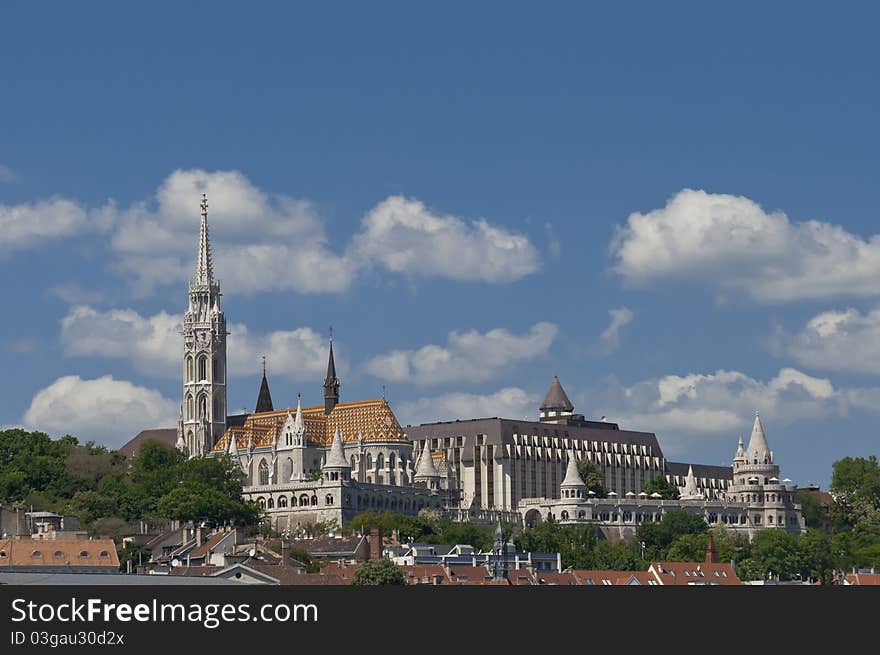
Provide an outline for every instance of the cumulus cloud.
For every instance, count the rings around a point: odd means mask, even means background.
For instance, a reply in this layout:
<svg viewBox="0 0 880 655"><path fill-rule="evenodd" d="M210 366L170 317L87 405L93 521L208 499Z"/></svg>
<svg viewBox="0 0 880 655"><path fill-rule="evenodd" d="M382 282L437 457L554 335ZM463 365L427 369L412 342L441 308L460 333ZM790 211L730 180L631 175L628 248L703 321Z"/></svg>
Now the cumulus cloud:
<svg viewBox="0 0 880 655"><path fill-rule="evenodd" d="M528 238L482 219L472 221L433 212L418 200L392 196L379 203L364 216L358 233L331 244L320 216L310 201L260 189L239 171L175 170L161 183L153 197L123 208L111 199L101 208L89 209L64 198L14 205L0 205L0 252L32 247L52 238L62 238L92 230L110 231L110 246L116 257L114 267L132 280L138 293L148 295L160 286L185 282L193 273L197 244L201 194L208 194L210 231L215 258L215 271L227 291L240 294L290 290L300 293L338 293L346 291L363 270L373 268L414 277L439 277L464 281L503 282L515 280L538 270L539 254Z"/></svg>
<svg viewBox="0 0 880 655"><path fill-rule="evenodd" d="M375 264L393 272L419 277L436 276L453 279L492 282L505 282L515 280L537 271L539 266L538 252L527 237L491 224L483 218L470 222L454 216L437 214L418 200L392 195L372 209L363 219L361 232L353 239L350 252L354 258Z"/></svg>
<svg viewBox="0 0 880 655"><path fill-rule="evenodd" d="M100 311L88 306L72 307L61 323L61 341L65 357L104 357L128 360L138 372L158 377L177 378L182 377L182 316L162 311L152 316L144 316L131 309L114 309ZM265 355L274 374L298 381L312 381L320 378L326 365L327 345L323 337L309 327L253 335L245 324L231 323L228 328L230 333L227 344L228 368L237 375L257 374L261 366L261 356Z"/></svg>
<svg viewBox="0 0 880 655"><path fill-rule="evenodd" d="M619 347L621 338L621 332L623 328L631 322L634 316L633 312L624 306L619 308L609 310L611 321L608 327L604 330L600 336L600 341L606 353L611 353Z"/></svg>
<svg viewBox="0 0 880 655"><path fill-rule="evenodd" d="M445 346L430 344L415 350L397 350L371 358L362 366L366 372L378 378L399 382L410 381L422 386L464 382L468 383L489 381L513 364L534 359L546 354L558 334L558 328L554 323L540 322L531 327L525 334L517 335L501 328L482 333L475 330L449 333Z"/></svg>
<svg viewBox="0 0 880 655"><path fill-rule="evenodd" d="M671 375L645 380L628 387L611 380L589 394L588 400L610 419L629 429L661 432L666 444L668 439L675 447L694 439L733 438L748 431L756 410L778 426L804 420L845 414L850 407L854 407L853 398L869 390L836 389L829 379L814 377L792 368L783 368L773 377L765 382L738 371L722 370L705 374Z"/></svg>
<svg viewBox="0 0 880 655"><path fill-rule="evenodd" d="M495 416L523 420L535 419L539 402L538 398L517 387L508 387L491 394L448 393L435 397L425 397L412 401L401 403L395 411L404 424L417 424L427 422Z"/></svg>
<svg viewBox="0 0 880 655"><path fill-rule="evenodd" d="M106 375L97 379L85 380L77 376L67 376L59 378L35 395L21 422L26 428L45 431L53 435L72 434L83 440L94 440L114 448L122 445L142 429L158 427L174 427L177 423L179 407L177 403L164 397L157 391Z"/></svg>
<svg viewBox="0 0 880 655"><path fill-rule="evenodd" d="M839 226L819 221L792 222L783 212L766 212L755 202L745 197L685 189L673 196L663 208L630 215L625 225L619 227L611 244L611 253L615 260L614 270L629 284L639 286L665 279L688 279L742 292L760 301L773 302L846 296L873 296L878 294L877 278L880 273L880 234L866 239L848 232Z"/></svg>
<svg viewBox="0 0 880 655"><path fill-rule="evenodd" d="M105 208L89 211L74 201L62 198L53 198L34 202L27 202L15 205L0 204L0 254L40 246L49 241L71 236L88 231L103 231L109 228L113 218Z"/></svg>
<svg viewBox="0 0 880 655"><path fill-rule="evenodd" d="M776 335L775 341L780 350L804 366L822 370L875 375L880 374L880 307L863 314L855 308L820 313L811 318L798 333L791 335L783 333Z"/></svg>

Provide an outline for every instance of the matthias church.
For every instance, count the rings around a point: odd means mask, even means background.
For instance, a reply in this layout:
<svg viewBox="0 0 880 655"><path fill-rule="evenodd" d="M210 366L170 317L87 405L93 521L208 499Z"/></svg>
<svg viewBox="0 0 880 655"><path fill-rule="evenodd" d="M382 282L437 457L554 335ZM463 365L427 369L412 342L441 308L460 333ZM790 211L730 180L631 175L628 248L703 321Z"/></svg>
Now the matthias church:
<svg viewBox="0 0 880 655"><path fill-rule="evenodd" d="M299 396L295 407L275 408L264 368L254 413L227 415L227 321L221 306L220 283L215 279L209 232L207 200L203 195L195 273L188 287L189 304L183 320L183 394L175 446L190 457L229 455L241 468L244 497L260 505L274 529L299 533L321 522L344 524L366 510L413 514L430 507L458 520L488 522L501 519L519 525L534 525L547 519L563 523L594 522L610 538L630 539L641 522L660 520L665 512L679 508L702 515L710 525L720 524L750 536L763 527L802 532L805 527L794 487L779 479L780 470L768 446L761 419L756 415L748 447L741 440L730 467L667 461L655 434L621 429L616 423L590 420L575 411L558 378L553 379L535 422L497 418L472 418L402 427L386 399L341 400L331 335L321 404L304 406ZM586 490L578 464L589 463L600 475L607 493L601 498ZM681 497L668 501L643 489L655 477L663 477L677 487Z"/></svg>

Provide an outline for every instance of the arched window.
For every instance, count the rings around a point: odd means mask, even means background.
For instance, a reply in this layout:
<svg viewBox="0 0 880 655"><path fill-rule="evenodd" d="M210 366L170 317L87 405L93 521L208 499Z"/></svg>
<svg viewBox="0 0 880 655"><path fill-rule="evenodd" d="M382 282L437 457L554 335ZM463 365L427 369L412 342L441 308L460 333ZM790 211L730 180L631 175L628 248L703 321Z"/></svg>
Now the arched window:
<svg viewBox="0 0 880 655"><path fill-rule="evenodd" d="M207 368L208 360L207 356L203 354L198 359L198 380L203 381L207 380Z"/></svg>
<svg viewBox="0 0 880 655"><path fill-rule="evenodd" d="M393 452L389 454L388 463L389 461L389 467L392 469L396 468L395 467L395 455Z"/></svg>
<svg viewBox="0 0 880 655"><path fill-rule="evenodd" d="M568 520L569 516L569 515L567 511L562 511L561 516L561 520Z"/></svg>
<svg viewBox="0 0 880 655"><path fill-rule="evenodd" d="M199 420L207 418L207 396L203 394L199 398L199 412L198 416Z"/></svg>
<svg viewBox="0 0 880 655"><path fill-rule="evenodd" d="M299 501L299 505L302 506L308 506L309 504L309 497L305 494L304 494L300 496Z"/></svg>
<svg viewBox="0 0 880 655"><path fill-rule="evenodd" d="M352 455L350 459L350 466L353 472L357 470L356 463L356 459L354 455Z"/></svg>
<svg viewBox="0 0 880 655"><path fill-rule="evenodd" d="M317 506L318 504L318 500L317 496L312 496L311 499L311 505L313 506Z"/></svg>
<svg viewBox="0 0 880 655"><path fill-rule="evenodd" d="M270 497L267 501L267 508L269 509L273 509L274 507L274 499Z"/></svg>
<svg viewBox="0 0 880 655"><path fill-rule="evenodd" d="M377 455L376 461L376 465L377 469L382 469L384 465L384 458L382 452Z"/></svg>
<svg viewBox="0 0 880 655"><path fill-rule="evenodd" d="M186 400L186 417L188 421L194 418L194 403L192 395L188 393Z"/></svg>
<svg viewBox="0 0 880 655"><path fill-rule="evenodd" d="M325 498L325 504L328 505L333 505L333 497L331 494L327 494Z"/></svg>
<svg viewBox="0 0 880 655"><path fill-rule="evenodd" d="M264 458L260 463L259 468L259 485L268 485L269 481L269 471L268 466Z"/></svg>
<svg viewBox="0 0 880 655"><path fill-rule="evenodd" d="M186 359L186 380L189 382L193 381L194 375L194 362L192 356L188 356Z"/></svg>
<svg viewBox="0 0 880 655"><path fill-rule="evenodd" d="M278 507L281 508L286 508L287 506L287 499L285 496L281 496L278 500Z"/></svg>
<svg viewBox="0 0 880 655"><path fill-rule="evenodd" d="M34 550L32 553L32 557L41 557L42 555L40 551L38 550Z"/></svg>
<svg viewBox="0 0 880 655"><path fill-rule="evenodd" d="M372 455L368 453L366 456L366 467L368 470L373 468L373 462Z"/></svg>
<svg viewBox="0 0 880 655"><path fill-rule="evenodd" d="M265 509L266 506L265 499L261 497L259 498L258 499L258 505L261 509Z"/></svg>
<svg viewBox="0 0 880 655"><path fill-rule="evenodd" d="M64 556L63 555L62 551L59 550L54 552L54 557L58 558L62 558ZM106 551L102 551L102 553L106 553Z"/></svg>

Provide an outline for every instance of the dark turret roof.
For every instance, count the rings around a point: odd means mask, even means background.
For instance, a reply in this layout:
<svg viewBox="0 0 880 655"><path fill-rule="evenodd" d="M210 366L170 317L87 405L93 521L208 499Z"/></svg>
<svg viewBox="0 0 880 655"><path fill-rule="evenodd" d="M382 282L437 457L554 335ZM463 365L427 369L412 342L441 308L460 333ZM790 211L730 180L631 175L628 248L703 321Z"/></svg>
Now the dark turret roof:
<svg viewBox="0 0 880 655"><path fill-rule="evenodd" d="M325 386L331 384L337 380L334 357L332 339L330 342L329 354L329 358L326 378L325 379Z"/></svg>
<svg viewBox="0 0 880 655"><path fill-rule="evenodd" d="M573 411L573 406L562 386L557 376L554 377L550 387L540 408L541 410L552 409L568 411Z"/></svg>
<svg viewBox="0 0 880 655"><path fill-rule="evenodd" d="M264 370L255 411L257 413L274 411L273 405L265 372Z"/></svg>

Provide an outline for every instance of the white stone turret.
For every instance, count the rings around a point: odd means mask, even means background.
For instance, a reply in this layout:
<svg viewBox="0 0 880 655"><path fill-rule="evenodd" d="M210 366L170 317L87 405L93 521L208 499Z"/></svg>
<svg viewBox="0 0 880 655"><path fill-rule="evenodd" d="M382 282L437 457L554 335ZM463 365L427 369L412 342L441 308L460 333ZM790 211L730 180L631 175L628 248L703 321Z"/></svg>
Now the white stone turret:
<svg viewBox="0 0 880 655"><path fill-rule="evenodd" d="M576 461L573 455L569 455L566 474L560 486L560 492L561 498L583 498L585 491L585 484L579 472Z"/></svg>
<svg viewBox="0 0 880 655"><path fill-rule="evenodd" d="M432 454L430 449L429 440L426 439L424 445L414 478L414 484L417 486L423 486L432 489L439 489L440 476L434 464Z"/></svg>
<svg viewBox="0 0 880 655"><path fill-rule="evenodd" d="M756 412L752 431L746 453L747 461L752 464L768 464L772 463L772 454L769 449L762 424L758 413Z"/></svg>
<svg viewBox="0 0 880 655"><path fill-rule="evenodd" d="M341 479L348 479L351 468L345 456L344 449L344 443L341 432L337 425L330 449L327 454L326 461L323 467L325 478L334 481Z"/></svg>
<svg viewBox="0 0 880 655"><path fill-rule="evenodd" d="M688 472L685 483L685 487L680 491L680 500L700 500L704 498L704 494L700 491L694 474L692 465L689 466Z"/></svg>

